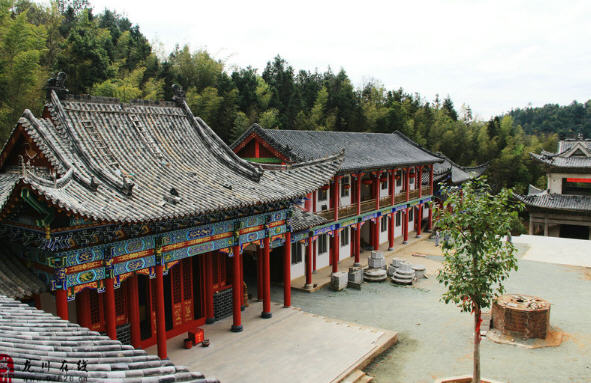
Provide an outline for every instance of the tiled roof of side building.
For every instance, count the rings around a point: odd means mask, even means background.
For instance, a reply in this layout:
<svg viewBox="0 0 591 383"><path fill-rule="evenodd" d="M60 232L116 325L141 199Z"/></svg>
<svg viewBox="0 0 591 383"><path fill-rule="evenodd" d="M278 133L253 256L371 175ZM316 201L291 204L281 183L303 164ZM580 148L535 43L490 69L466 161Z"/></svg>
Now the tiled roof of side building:
<svg viewBox="0 0 591 383"><path fill-rule="evenodd" d="M591 196L573 195L555 194L544 192L541 193L522 196L523 195L515 195L518 199L524 202L526 206L534 208L560 210L578 212L591 213Z"/></svg>
<svg viewBox="0 0 591 383"><path fill-rule="evenodd" d="M292 207L293 215L291 218L290 223L293 232L297 232L301 231L320 225L330 222L328 220L322 217L311 212L304 211L304 210L297 206Z"/></svg>
<svg viewBox="0 0 591 383"><path fill-rule="evenodd" d="M161 360L156 356L147 354L145 351L128 346L100 334L4 296L0 295L0 353L9 356L14 364L13 381L70 381L107 382L178 382L213 383L220 382L214 378L207 378L201 373L191 372L184 367L176 366L168 360Z"/></svg>
<svg viewBox="0 0 591 383"><path fill-rule="evenodd" d="M448 177L451 177L451 184L459 184L468 181L468 180L477 178L485 172L489 164L487 163L474 167L465 167L457 164L448 157L441 153L435 153L438 157L444 160L443 162L434 164L433 173L434 171L434 182L438 182L442 181ZM423 184L427 184L429 181L429 173L423 173Z"/></svg>
<svg viewBox="0 0 591 383"><path fill-rule="evenodd" d="M6 247L0 253L0 294L12 298L18 299L30 297L34 294L38 294L46 290L46 285L41 281L17 258L15 254L8 250Z"/></svg>
<svg viewBox="0 0 591 383"><path fill-rule="evenodd" d="M591 140L580 137L576 139L571 139L561 140L558 145L558 151L554 153L542 150L540 154L530 153L530 156L535 159L550 167L561 168L568 168L572 169L581 168L586 169L591 168Z"/></svg>
<svg viewBox="0 0 591 383"><path fill-rule="evenodd" d="M264 129L255 124L230 146L234 148L253 133L257 134L267 141L270 145L293 162L299 162L322 157L329 153L333 153L344 149L345 153L344 160L340 169L341 173L376 168L390 168L398 166L408 166L441 162L440 158L420 146L398 131L391 134L381 133L351 132L288 130Z"/></svg>
<svg viewBox="0 0 591 383"><path fill-rule="evenodd" d="M4 165L4 174L0 174L0 206L4 206L16 184L25 185L56 206L87 218L117 222L136 222L171 219L282 201L300 197L324 185L338 170L343 158L342 154L336 154L308 163L268 170L239 158L202 120L192 115L184 99L177 99L177 104L169 102L152 103L142 102L123 104L116 100L90 97L67 97L61 101L53 90L47 107L51 118L36 118L29 110L25 111L18 124L32 139L44 156L57 172L55 179L32 168L22 167L12 172Z"/></svg>

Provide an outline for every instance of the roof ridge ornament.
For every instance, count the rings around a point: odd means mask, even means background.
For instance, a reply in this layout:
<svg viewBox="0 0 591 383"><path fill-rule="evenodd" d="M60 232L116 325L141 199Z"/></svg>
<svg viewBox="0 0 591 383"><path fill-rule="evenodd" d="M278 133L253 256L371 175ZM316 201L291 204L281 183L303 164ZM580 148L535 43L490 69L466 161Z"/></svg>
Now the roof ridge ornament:
<svg viewBox="0 0 591 383"><path fill-rule="evenodd" d="M181 85L177 84L173 84L172 86L173 94L173 101L175 101L178 105L182 104L185 100L185 93Z"/></svg>
<svg viewBox="0 0 591 383"><path fill-rule="evenodd" d="M57 95L60 99L65 98L69 94L69 90L65 87L65 83L67 76L64 72L58 72L54 77L49 79L45 88L46 90L46 98L49 100L51 97L51 91L53 90Z"/></svg>

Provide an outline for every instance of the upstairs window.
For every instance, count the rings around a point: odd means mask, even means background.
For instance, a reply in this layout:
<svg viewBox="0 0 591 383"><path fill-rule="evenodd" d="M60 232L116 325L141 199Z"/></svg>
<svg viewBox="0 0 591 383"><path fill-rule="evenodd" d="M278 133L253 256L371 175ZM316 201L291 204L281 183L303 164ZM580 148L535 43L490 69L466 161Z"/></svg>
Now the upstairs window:
<svg viewBox="0 0 591 383"><path fill-rule="evenodd" d="M318 192L318 201L325 201L327 200L328 192L327 190L320 189Z"/></svg>
<svg viewBox="0 0 591 383"><path fill-rule="evenodd" d="M325 234L318 237L318 252L319 254L323 254L327 252L328 250L328 246L327 235Z"/></svg>
<svg viewBox="0 0 591 383"><path fill-rule="evenodd" d="M350 182L350 177L348 176L346 176L342 178L341 189L341 197L347 197L349 196Z"/></svg>

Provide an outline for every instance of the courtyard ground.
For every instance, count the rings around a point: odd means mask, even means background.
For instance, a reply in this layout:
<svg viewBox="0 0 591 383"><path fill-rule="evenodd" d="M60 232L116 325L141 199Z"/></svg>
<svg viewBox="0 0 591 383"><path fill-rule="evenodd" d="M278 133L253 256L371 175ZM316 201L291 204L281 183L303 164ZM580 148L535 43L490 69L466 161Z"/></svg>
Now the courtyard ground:
<svg viewBox="0 0 591 383"><path fill-rule="evenodd" d="M431 240L426 239L401 248L393 255L427 266L429 277L410 287L398 287L388 282L377 284L364 284L361 291L349 289L338 293L325 288L312 294L296 291L292 293L292 304L307 312L398 332L398 343L379 357L364 370L378 382L409 383L431 383L435 378L472 373L472 334L473 318L452 305L446 305L439 300L443 290L434 277L434 273L441 264L440 248L436 248ZM497 343L484 339L481 346L482 375L490 378L515 383L591 382L591 269L585 267L548 263L564 254L584 265L591 257L591 253L584 251L587 241L569 241L551 245L561 250L554 252L546 242L523 238L523 241L515 238L520 255L519 270L513 273L506 284L506 292L540 296L552 303L550 323L565 333L565 339L559 347L532 349ZM281 288L273 288L273 300L281 301ZM529 260L537 253L543 262ZM427 255L417 258L411 254Z"/></svg>

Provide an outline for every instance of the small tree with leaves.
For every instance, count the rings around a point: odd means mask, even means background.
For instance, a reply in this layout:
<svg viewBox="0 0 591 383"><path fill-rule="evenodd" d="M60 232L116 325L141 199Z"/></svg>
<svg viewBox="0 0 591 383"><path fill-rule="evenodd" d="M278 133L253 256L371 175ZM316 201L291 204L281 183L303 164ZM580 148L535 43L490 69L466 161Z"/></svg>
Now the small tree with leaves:
<svg viewBox="0 0 591 383"><path fill-rule="evenodd" d="M474 316L474 360L473 383L480 383L480 340L481 310L490 306L494 298L504 293L503 283L512 270L517 270L516 247L504 237L510 233L511 225L522 205L514 200L511 189L504 189L494 196L485 180L476 180L465 183L462 188L456 187L445 188L443 194L446 198L442 207L436 210L436 228L447 234L443 249L444 260L442 269L438 273L437 280L447 288L441 299L446 303L454 302L463 312L471 312Z"/></svg>

